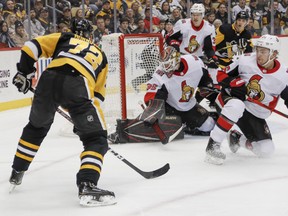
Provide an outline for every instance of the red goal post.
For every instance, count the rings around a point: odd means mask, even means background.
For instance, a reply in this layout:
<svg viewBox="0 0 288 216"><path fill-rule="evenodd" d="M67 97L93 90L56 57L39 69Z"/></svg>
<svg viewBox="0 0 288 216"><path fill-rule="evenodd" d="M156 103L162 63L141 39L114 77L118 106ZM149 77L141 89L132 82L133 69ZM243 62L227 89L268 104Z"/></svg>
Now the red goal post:
<svg viewBox="0 0 288 216"><path fill-rule="evenodd" d="M158 33L144 34L128 34L126 35L118 33L103 36L100 45L106 55L108 60L109 70L106 87L106 96L104 104L104 113L108 124L115 124L117 119L121 119L134 118L141 112L141 108L138 103L139 100L143 101L143 99L146 89L146 83L154 72L159 63L159 56L163 49L163 44L164 42L162 34Z"/></svg>

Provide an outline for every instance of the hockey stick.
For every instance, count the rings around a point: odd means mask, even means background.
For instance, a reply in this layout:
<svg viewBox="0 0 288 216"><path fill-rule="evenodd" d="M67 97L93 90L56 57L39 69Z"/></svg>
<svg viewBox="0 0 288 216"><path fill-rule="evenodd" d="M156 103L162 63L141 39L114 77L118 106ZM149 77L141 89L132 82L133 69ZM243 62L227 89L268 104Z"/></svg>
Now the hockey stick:
<svg viewBox="0 0 288 216"><path fill-rule="evenodd" d="M121 155L109 147L108 146L108 151L110 152L120 160L123 162L138 173L145 178L148 179L156 178L161 176L168 172L168 171L170 168L170 167L169 163L167 163L162 167L156 170L152 171L144 171L140 169L134 165L126 159ZM71 123L73 124L71 117L62 110L59 108L57 108L57 112ZM30 91L35 92L35 90L31 88Z"/></svg>
<svg viewBox="0 0 288 216"><path fill-rule="evenodd" d="M274 108L272 108L264 104L259 101L249 97L248 96L247 100L258 105L271 111L272 112L273 112L282 116L286 118L288 118L288 115L283 113L278 110L277 110Z"/></svg>
<svg viewBox="0 0 288 216"><path fill-rule="evenodd" d="M158 122L156 121L153 125L152 123L152 127L156 133L160 140L163 145L164 145L170 142L175 139L178 134L182 131L183 127L183 125L173 134L171 136L167 136L164 132L160 127ZM145 106L142 101L140 101L138 102L140 106L141 106L144 111L145 107Z"/></svg>
<svg viewBox="0 0 288 216"><path fill-rule="evenodd" d="M254 103L275 113L282 116L283 117L288 118L288 115L274 108L272 108L262 103L261 102L250 97L247 97L246 100L250 102ZM208 90L218 93L220 93L220 90L207 88L204 90Z"/></svg>

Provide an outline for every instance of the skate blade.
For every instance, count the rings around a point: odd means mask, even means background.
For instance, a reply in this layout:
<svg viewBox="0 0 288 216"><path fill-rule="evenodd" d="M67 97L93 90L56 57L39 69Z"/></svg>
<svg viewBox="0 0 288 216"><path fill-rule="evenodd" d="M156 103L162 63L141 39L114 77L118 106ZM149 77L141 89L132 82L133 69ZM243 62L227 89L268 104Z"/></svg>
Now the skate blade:
<svg viewBox="0 0 288 216"><path fill-rule="evenodd" d="M216 165L222 165L224 163L224 159L220 158L213 157L210 155L206 155L206 157L204 161L207 163L213 164Z"/></svg>
<svg viewBox="0 0 288 216"><path fill-rule="evenodd" d="M93 199L93 196L92 196L86 195L88 196L81 196L80 199L80 204L81 206L90 207L106 206L113 205L117 203L115 197L113 196L103 196L98 200Z"/></svg>
<svg viewBox="0 0 288 216"><path fill-rule="evenodd" d="M9 194L11 194L15 189L17 185L11 184L10 185L9 190Z"/></svg>

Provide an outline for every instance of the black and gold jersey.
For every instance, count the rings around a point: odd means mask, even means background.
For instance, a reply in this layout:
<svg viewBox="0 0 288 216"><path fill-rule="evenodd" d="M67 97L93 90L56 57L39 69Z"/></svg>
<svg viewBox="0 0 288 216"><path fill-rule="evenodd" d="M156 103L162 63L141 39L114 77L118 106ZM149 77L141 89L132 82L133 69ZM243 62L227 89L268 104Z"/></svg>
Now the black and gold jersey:
<svg viewBox="0 0 288 216"><path fill-rule="evenodd" d="M215 40L216 46L216 53L215 53L219 60L220 66L225 66L229 65L232 61L234 55L240 55L238 54L248 53L253 51L253 45L251 39L251 34L245 29L241 32L237 32L234 26L234 24L222 24L216 31L216 36Z"/></svg>
<svg viewBox="0 0 288 216"><path fill-rule="evenodd" d="M47 58L51 57L53 61L46 67L55 69L60 68L64 72L67 66L67 71L72 68L75 68L75 73L79 73L87 79L89 88L91 95L97 95L102 100L104 101L106 89L105 87L108 68L107 58L100 48L92 43L87 39L72 33L56 33L48 35L41 36L26 42L22 49L22 53L19 66L19 70L25 73L30 73L33 69L34 63L41 57Z"/></svg>

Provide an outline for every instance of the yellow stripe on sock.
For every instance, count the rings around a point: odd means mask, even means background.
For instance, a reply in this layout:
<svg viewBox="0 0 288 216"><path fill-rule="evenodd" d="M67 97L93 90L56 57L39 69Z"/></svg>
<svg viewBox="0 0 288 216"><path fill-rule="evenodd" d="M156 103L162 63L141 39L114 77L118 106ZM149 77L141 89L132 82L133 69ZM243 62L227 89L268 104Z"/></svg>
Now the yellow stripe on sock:
<svg viewBox="0 0 288 216"><path fill-rule="evenodd" d="M80 168L80 170L85 169L92 169L100 173L101 171L99 167L92 165L82 165Z"/></svg>
<svg viewBox="0 0 288 216"><path fill-rule="evenodd" d="M18 152L16 152L16 156L22 159L26 160L30 162L32 162L33 158L31 157L26 156Z"/></svg>
<svg viewBox="0 0 288 216"><path fill-rule="evenodd" d="M21 139L20 139L19 143L20 143L25 146L26 146L35 150L38 150L39 148L39 146L32 144Z"/></svg>
<svg viewBox="0 0 288 216"><path fill-rule="evenodd" d="M82 152L80 156L80 158L83 158L84 156L91 155L97 157L103 161L103 156L100 154L96 152L90 151L84 151L86 152Z"/></svg>

